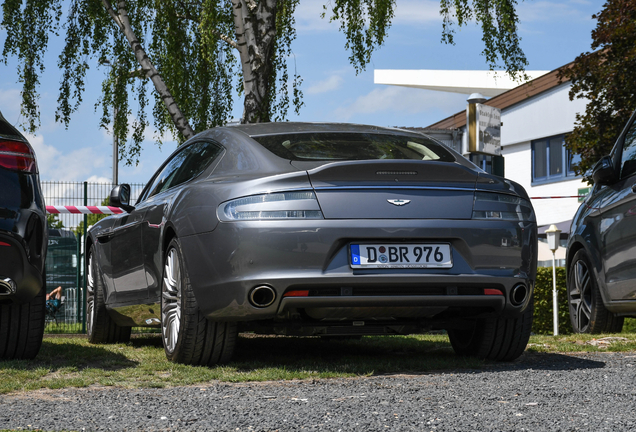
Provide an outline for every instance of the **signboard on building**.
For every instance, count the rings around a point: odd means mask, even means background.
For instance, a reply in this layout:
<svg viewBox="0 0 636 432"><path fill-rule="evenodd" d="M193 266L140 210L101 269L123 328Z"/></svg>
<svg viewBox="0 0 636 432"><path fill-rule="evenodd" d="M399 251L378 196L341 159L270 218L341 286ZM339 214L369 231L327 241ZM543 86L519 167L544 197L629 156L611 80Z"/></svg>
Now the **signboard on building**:
<svg viewBox="0 0 636 432"><path fill-rule="evenodd" d="M501 155L501 110L493 107L482 104L474 104L470 103L467 109L467 115L469 150L472 153L479 153L498 156Z"/></svg>
<svg viewBox="0 0 636 432"><path fill-rule="evenodd" d="M592 188L591 187L588 187L584 188L579 188L577 192L578 198L578 202L580 203L584 201L585 201L586 196L589 194Z"/></svg>

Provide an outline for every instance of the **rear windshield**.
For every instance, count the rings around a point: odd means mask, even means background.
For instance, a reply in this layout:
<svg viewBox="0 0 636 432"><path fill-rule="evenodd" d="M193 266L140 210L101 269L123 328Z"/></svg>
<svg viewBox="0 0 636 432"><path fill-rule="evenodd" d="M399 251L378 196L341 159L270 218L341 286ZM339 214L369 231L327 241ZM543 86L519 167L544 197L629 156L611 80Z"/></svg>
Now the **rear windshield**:
<svg viewBox="0 0 636 432"><path fill-rule="evenodd" d="M0 112L0 137L5 138L23 141L23 138L16 129L7 122L4 118Z"/></svg>
<svg viewBox="0 0 636 432"><path fill-rule="evenodd" d="M302 133L298 134L271 135L251 137L277 156L294 161L327 161L350 160L390 160L394 159L423 160L450 162L456 161L455 157L441 145L425 138L386 134L360 133Z"/></svg>

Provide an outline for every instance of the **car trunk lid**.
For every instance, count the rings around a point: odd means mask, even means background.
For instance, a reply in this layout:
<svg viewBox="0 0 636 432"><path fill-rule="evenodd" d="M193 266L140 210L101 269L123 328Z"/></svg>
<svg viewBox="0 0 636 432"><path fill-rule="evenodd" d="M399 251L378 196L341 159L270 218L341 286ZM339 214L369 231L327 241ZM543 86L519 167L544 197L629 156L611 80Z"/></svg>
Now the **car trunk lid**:
<svg viewBox="0 0 636 432"><path fill-rule="evenodd" d="M370 161L366 160L329 163L307 171L325 219L471 219L477 174L468 168L456 163L429 161Z"/></svg>

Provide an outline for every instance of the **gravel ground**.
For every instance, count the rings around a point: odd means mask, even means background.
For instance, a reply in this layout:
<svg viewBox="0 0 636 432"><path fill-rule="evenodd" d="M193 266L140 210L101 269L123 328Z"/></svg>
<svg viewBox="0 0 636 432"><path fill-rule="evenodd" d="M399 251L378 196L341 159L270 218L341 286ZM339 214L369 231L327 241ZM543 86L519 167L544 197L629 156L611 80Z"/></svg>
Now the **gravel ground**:
<svg viewBox="0 0 636 432"><path fill-rule="evenodd" d="M521 431L604 430L619 431L636 430L636 353L555 354L527 353L514 363L489 365L482 370L457 370L418 375L375 376L367 378L232 384L215 382L192 387L134 390L99 387L85 389L41 390L0 396L0 429L27 429L91 431L203 431L344 430L376 431L395 430L440 431Z"/></svg>

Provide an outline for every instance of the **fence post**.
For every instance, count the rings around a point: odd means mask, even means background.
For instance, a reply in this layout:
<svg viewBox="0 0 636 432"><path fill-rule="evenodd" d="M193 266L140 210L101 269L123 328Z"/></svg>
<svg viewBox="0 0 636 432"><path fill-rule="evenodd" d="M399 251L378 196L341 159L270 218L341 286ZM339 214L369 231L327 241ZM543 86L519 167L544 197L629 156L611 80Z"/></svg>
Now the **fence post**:
<svg viewBox="0 0 636 432"><path fill-rule="evenodd" d="M85 253L84 254L84 263L85 261L83 282L82 299L83 299L85 295L85 291L87 288L87 270L86 272L87 263ZM84 239L83 246L83 251L86 251L87 228L87 214L84 214L84 229L83 235ZM83 310L84 304L83 300L81 304L82 314L81 313L82 321L82 333L86 335L86 315ZM88 182L84 181L84 206L88 206Z"/></svg>
<svg viewBox="0 0 636 432"><path fill-rule="evenodd" d="M80 313L81 289L81 276L83 262L81 252L81 233L79 230L76 234L77 240L77 258L76 281L76 315L77 319L80 319Z"/></svg>

